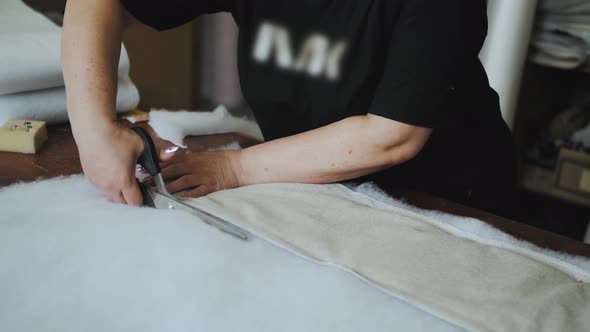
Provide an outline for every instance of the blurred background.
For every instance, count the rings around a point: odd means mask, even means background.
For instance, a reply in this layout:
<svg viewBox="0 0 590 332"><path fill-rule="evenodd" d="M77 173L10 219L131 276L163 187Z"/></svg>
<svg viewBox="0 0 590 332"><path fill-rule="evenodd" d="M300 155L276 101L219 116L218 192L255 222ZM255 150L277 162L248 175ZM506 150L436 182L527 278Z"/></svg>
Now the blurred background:
<svg viewBox="0 0 590 332"><path fill-rule="evenodd" d="M590 101L590 0L489 0L490 30L481 57L488 71L492 85L500 94L504 118L511 128L517 143L520 162L519 199L520 210L514 219L576 239L584 239L590 217ZM241 95L237 74L236 55L237 28L231 16L226 14L204 16L191 23L170 31L159 33L149 27L137 26L126 32L124 39L131 65L129 74L141 96L139 108L145 110L153 108L200 110L210 110L220 104L226 105L234 115L252 117ZM28 4L60 25L65 0L24 0Z"/></svg>

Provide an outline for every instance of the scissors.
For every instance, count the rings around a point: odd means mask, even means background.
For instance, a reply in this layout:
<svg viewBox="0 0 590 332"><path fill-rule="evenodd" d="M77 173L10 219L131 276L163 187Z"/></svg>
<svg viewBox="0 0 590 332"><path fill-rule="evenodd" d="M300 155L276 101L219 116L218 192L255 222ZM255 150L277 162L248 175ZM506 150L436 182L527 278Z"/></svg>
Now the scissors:
<svg viewBox="0 0 590 332"><path fill-rule="evenodd" d="M153 141L150 135L144 128L138 126L130 128L142 139L144 147L143 152L138 159L138 164L142 166L150 176L154 177L155 187L151 188L138 180L139 185L143 198L144 206L160 209L175 209L188 212L198 217L204 222L216 228L241 240L248 241L248 234L245 230L222 218L201 209L188 204L171 194L166 190L165 183L162 176L157 150Z"/></svg>

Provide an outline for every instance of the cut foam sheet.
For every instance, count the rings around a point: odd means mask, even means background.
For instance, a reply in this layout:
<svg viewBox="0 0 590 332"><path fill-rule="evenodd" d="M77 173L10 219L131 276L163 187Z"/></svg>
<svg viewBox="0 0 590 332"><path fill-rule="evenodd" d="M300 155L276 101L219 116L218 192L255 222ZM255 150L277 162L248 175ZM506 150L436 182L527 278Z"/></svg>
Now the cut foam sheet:
<svg viewBox="0 0 590 332"><path fill-rule="evenodd" d="M463 330L386 294L345 272L334 268L319 265L298 257L254 236L247 242L240 241L213 228L180 211L158 210L122 206L109 203L81 176L13 186L0 191L0 253L0 311L0 331L36 332L41 331L77 332L84 331L126 332L131 331L283 332L432 331L442 332Z"/></svg>
<svg viewBox="0 0 590 332"><path fill-rule="evenodd" d="M257 123L253 121L232 116L224 106L220 106L212 112L197 112L179 111L153 110L150 113L150 125L160 137L173 143L181 147L187 147L184 143L184 137L192 135L196 136L229 133L239 133L263 141L263 135Z"/></svg>
<svg viewBox="0 0 590 332"><path fill-rule="evenodd" d="M0 95L59 87L64 85L61 66L61 28L39 13L35 11L19 0L1 0L0 5L0 12L2 16L0 20ZM123 46L121 54L118 71L120 77L127 75L130 67L128 55Z"/></svg>
<svg viewBox="0 0 590 332"><path fill-rule="evenodd" d="M66 97L66 93L64 88L50 89L28 92L6 95L0 95L0 124L8 120L18 118L22 118L45 121L50 124L62 123L68 121ZM136 108L140 99L139 93L136 87L129 78L123 78L119 80L116 107L117 111L128 111Z"/></svg>

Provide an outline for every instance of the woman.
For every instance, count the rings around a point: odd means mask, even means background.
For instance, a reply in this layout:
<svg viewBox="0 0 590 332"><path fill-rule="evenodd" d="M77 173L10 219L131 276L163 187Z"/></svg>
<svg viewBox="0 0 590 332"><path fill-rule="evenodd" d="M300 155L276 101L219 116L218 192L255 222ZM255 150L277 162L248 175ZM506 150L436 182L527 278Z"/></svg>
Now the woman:
<svg viewBox="0 0 590 332"><path fill-rule="evenodd" d="M426 191L445 198L495 212L502 212L514 182L515 168L511 135L500 115L497 95L490 87L478 56L487 32L486 0L304 0L69 0L65 16L63 44L63 61L70 118L85 174L112 201L137 205L142 201L134 176L134 166L142 148L141 141L131 131L115 125L116 71L123 27L136 19L159 30L172 28L190 21L202 14L226 11L232 13L240 29L238 58L240 77L245 98L255 113L267 142L238 152L179 153L173 148L162 150L163 174L166 179L178 179L167 185L170 192L194 188L187 196L198 197L219 190L254 184L278 182L327 183L356 179L360 181L371 180L390 191Z"/></svg>

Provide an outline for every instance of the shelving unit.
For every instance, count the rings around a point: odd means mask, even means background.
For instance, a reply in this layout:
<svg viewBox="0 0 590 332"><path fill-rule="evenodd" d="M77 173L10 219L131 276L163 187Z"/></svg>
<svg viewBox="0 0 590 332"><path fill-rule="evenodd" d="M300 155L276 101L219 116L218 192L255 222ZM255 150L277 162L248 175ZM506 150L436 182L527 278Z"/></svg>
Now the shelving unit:
<svg viewBox="0 0 590 332"><path fill-rule="evenodd" d="M521 220L528 223L537 225L577 239L582 239L590 217L590 204L583 186L583 178L584 169L590 169L590 163L580 162L581 168L579 177L574 181L578 181L580 189L571 191L560 188L559 179L564 176L560 171L557 162L554 169L541 167L527 162L524 157L525 151L531 147L546 128L548 124L556 115L572 106L575 96L586 91L590 95L590 75L579 71L557 69L526 62L519 98L513 132L521 160L520 177L521 198L524 203L521 209Z"/></svg>

